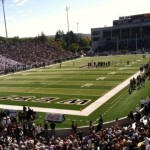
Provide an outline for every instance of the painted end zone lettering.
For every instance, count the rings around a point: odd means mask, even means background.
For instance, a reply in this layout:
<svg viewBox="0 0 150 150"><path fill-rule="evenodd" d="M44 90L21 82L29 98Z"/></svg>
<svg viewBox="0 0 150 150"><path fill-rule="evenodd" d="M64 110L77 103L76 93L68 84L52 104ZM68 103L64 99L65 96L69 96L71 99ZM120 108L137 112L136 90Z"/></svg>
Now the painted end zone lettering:
<svg viewBox="0 0 150 150"><path fill-rule="evenodd" d="M65 119L64 114L52 113L46 113L45 120L52 122L55 122L60 123L64 121Z"/></svg>

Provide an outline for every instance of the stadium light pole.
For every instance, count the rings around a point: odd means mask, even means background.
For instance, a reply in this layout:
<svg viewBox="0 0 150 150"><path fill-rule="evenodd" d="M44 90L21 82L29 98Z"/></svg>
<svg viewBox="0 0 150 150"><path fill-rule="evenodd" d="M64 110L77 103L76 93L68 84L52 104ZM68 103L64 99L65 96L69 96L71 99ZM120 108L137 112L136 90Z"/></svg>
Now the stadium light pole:
<svg viewBox="0 0 150 150"><path fill-rule="evenodd" d="M68 33L68 46L70 52L70 41L69 28L69 20L68 13L69 7L66 6L67 17L67 21Z"/></svg>
<svg viewBox="0 0 150 150"><path fill-rule="evenodd" d="M4 0L0 0L2 1L3 13L4 21L5 27L6 39L8 38L7 28L6 21L5 13Z"/></svg>
<svg viewBox="0 0 150 150"><path fill-rule="evenodd" d="M4 0L0 0L2 1L3 13L4 20L5 28L6 39L7 41L8 36L7 29L6 20L5 13ZM6 70L6 58L5 58L4 71Z"/></svg>

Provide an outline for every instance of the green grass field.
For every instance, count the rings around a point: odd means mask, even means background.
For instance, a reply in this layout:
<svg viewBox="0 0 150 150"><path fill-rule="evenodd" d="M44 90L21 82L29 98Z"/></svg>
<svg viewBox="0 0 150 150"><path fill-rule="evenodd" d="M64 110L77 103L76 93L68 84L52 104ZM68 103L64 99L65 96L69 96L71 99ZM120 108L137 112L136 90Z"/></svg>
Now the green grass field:
<svg viewBox="0 0 150 150"><path fill-rule="evenodd" d="M90 57L85 57L70 61L63 62L61 66L57 64L52 65L45 68L39 68L7 75L0 75L0 104L16 105L21 106L25 105L28 106L63 109L76 110L84 109L90 104L122 82L134 74L139 70L140 65L149 62L150 58L150 55L146 55L146 59L143 59L143 55L125 55L121 56L112 56ZM150 81L146 80L146 86L139 90L135 90L131 95L128 92L128 87L122 90L117 94L87 117L70 115L65 115L66 120L61 124L56 125L59 127L70 127L71 121L76 120L80 126L88 125L90 120L93 120L97 124L97 119L100 114L103 114L104 121L108 121L125 116L132 110L134 111L136 106L139 102L141 97L146 97L149 93ZM86 67L88 62L99 62L97 61L111 62L111 67L92 67L90 68ZM70 104L61 103L67 100L71 100L72 99L88 100L84 105L74 103ZM45 115L44 111L43 113L38 113L38 117L35 121L36 123L43 122ZM49 102L41 102L41 98L53 98L53 100ZM21 101L21 97L30 95L30 99L26 101ZM127 65L127 61L131 62Z"/></svg>

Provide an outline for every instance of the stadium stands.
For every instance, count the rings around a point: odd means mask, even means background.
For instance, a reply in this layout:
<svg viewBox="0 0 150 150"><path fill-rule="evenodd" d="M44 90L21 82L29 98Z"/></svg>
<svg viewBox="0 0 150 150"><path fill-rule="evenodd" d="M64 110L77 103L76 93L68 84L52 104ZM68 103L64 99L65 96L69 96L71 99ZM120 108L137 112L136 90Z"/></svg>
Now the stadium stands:
<svg viewBox="0 0 150 150"><path fill-rule="evenodd" d="M0 43L0 66L1 66L0 70L4 70L5 68L5 73L10 72L16 71L33 68L34 67L39 67L50 64L67 60L72 59L78 57L78 56L71 52L70 52L58 47L58 46L53 45L46 42L41 42L37 43L33 42L17 42L17 43L10 44L12 43Z"/></svg>
<svg viewBox="0 0 150 150"><path fill-rule="evenodd" d="M148 96L146 101L142 110L145 116L143 116L142 112L136 112L134 118L130 119L129 115L126 119L126 125L122 123L121 119L117 119L115 121L110 123L109 126L105 126L105 124L97 131L97 125L92 125L92 130L88 130L88 132L84 132L81 128L77 128L77 133L73 134L71 133L66 136L66 133L64 133L64 137L52 136L48 130L50 130L50 124L45 122L44 127L40 123L36 125L35 124L32 117L29 119L22 118L21 120L15 117L9 115L9 112L5 113L1 112L0 117L1 117L0 132L0 149L5 150L40 150L133 150L137 149L148 150L148 147L150 147L150 112L145 112L150 109L150 97ZM0 46L0 52L3 56L0 57L2 61L1 62L2 67L10 68L16 66L22 66L31 64L38 67L41 63L46 62L46 64L51 63L59 62L59 61L71 59L76 57L73 53L64 51L53 46L47 43L34 43L30 42L25 43L23 42L21 43L11 44L9 45L1 43ZM28 109L23 110L23 112L28 114ZM71 130L71 124L70 127Z"/></svg>
<svg viewBox="0 0 150 150"><path fill-rule="evenodd" d="M99 130L97 130L97 126L93 126L91 131L90 124L89 125L89 129L86 133L77 129L77 134L68 134L68 136L60 137L51 135L51 132L47 132L50 128L50 124L48 122L42 126L41 124L35 125L32 120L29 121L25 120L20 122L15 118L8 114L4 114L1 111L0 140L0 149L17 150L24 150L28 149L39 150L83 150L87 149L92 150L131 150L147 150L150 145L150 117L149 113L144 117L142 112L146 111L144 107L140 112L136 112L134 115L133 122L130 121L131 118L127 117L127 124L125 127L122 123L120 119L117 119L113 122L109 126L103 127ZM149 95L145 102L145 106L150 103ZM137 117L137 114L140 115L140 117ZM27 109L22 111L28 111ZM70 127L71 129L71 124Z"/></svg>
<svg viewBox="0 0 150 150"><path fill-rule="evenodd" d="M107 51L107 52L112 53L116 53L119 51L126 52L124 53L139 51L150 51L150 43L149 45L150 37L150 15L149 13L147 14L142 14L127 16L119 17L119 19L113 21L113 26L108 27L94 28L91 29L92 47L92 48L95 53L99 53L102 54Z"/></svg>

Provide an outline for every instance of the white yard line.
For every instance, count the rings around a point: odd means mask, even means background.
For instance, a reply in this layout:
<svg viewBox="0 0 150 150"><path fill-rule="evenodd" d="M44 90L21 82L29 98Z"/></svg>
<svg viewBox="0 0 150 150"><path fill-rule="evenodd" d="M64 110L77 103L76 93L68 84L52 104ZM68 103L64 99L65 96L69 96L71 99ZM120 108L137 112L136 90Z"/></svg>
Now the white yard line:
<svg viewBox="0 0 150 150"><path fill-rule="evenodd" d="M140 74L139 70L138 72L120 84L104 95L95 101L91 104L81 111L80 110L78 111L72 110L58 109L46 108L32 107L30 108L37 112L54 113L58 113L71 115L86 116L90 115L90 114L98 108L112 97L117 93L127 86L130 82L130 78L131 80L134 76L135 78ZM0 104L0 108L5 109L11 109L18 110L22 110L22 106L8 105L6 105ZM81 107L82 109L82 106Z"/></svg>

